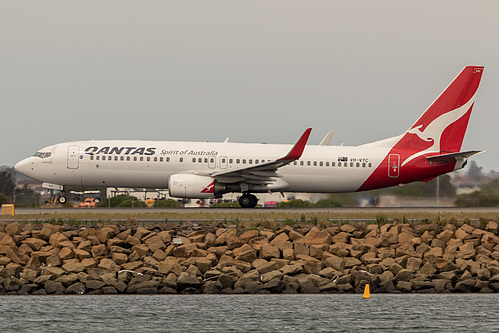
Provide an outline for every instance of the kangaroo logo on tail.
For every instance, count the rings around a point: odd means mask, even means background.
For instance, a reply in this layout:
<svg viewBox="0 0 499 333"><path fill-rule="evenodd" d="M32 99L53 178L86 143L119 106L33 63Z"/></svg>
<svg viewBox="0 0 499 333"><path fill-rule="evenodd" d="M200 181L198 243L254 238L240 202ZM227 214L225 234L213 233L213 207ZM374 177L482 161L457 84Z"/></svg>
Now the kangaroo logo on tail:
<svg viewBox="0 0 499 333"><path fill-rule="evenodd" d="M407 131L406 134L413 134L418 136L422 140L426 142L434 142L431 146L419 152L408 157L402 164L403 166L415 158L416 158L430 152L440 152L441 150L440 143L441 145L441 138L444 131L452 124L463 117L467 113L474 102L476 94L473 96L465 105L443 114L435 119L427 126L423 129L424 125L422 124L414 127Z"/></svg>

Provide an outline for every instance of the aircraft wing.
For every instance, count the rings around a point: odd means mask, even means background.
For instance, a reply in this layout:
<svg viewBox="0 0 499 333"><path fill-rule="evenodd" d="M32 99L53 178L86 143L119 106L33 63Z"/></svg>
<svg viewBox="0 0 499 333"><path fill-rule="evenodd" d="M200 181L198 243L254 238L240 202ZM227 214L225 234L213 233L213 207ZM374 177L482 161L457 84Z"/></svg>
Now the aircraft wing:
<svg viewBox="0 0 499 333"><path fill-rule="evenodd" d="M255 165L250 166L246 166L239 168L227 170L223 170L212 173L211 176L217 179L219 182L226 183L245 182L245 183L261 185L270 184L276 180L272 178L279 178L280 176L277 172L278 169L300 158L303 152L311 132L311 128L308 128L303 134L287 155L276 160Z"/></svg>
<svg viewBox="0 0 499 333"><path fill-rule="evenodd" d="M429 156L425 157L431 162L444 163L448 163L456 161L459 159L466 159L474 155L484 152L485 151L465 151L467 152L448 153L448 154Z"/></svg>

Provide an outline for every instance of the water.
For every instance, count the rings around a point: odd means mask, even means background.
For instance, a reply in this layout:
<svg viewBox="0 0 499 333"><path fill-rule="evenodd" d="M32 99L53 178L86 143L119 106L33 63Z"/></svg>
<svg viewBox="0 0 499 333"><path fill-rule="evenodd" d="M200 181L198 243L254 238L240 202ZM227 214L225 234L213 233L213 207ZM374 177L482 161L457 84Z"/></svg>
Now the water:
<svg viewBox="0 0 499 333"><path fill-rule="evenodd" d="M363 299L361 295L168 295L146 296L141 295L115 296L0 296L0 332L166 332L385 332L499 332L499 295L495 294L453 294L437 295L415 294L401 295L373 294L371 299Z"/></svg>

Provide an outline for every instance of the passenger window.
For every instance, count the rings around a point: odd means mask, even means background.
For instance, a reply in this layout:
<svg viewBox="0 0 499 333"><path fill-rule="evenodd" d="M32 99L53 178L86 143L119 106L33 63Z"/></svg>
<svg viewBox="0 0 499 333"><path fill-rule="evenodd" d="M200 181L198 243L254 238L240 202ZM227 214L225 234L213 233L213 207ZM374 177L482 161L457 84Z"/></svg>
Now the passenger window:
<svg viewBox="0 0 499 333"><path fill-rule="evenodd" d="M183 157L179 158L179 162L183 162L183 158L181 158Z"/></svg>
<svg viewBox="0 0 499 333"><path fill-rule="evenodd" d="M206 157L204 160L204 163L208 163L208 159Z"/></svg>
<svg viewBox="0 0 499 333"><path fill-rule="evenodd" d="M224 158L222 158L222 163L225 163L226 161L226 159Z"/></svg>
<svg viewBox="0 0 499 333"><path fill-rule="evenodd" d="M150 161L150 157L147 157L146 160L149 161Z"/></svg>
<svg viewBox="0 0 499 333"><path fill-rule="evenodd" d="M321 160L319 163L319 166L323 166L323 162Z"/></svg>
<svg viewBox="0 0 499 333"><path fill-rule="evenodd" d="M317 166L317 161L314 161L313 165L316 166Z"/></svg>
<svg viewBox="0 0 499 333"><path fill-rule="evenodd" d="M255 164L258 164L259 162L259 160L257 158L255 161Z"/></svg>
<svg viewBox="0 0 499 333"><path fill-rule="evenodd" d="M331 166L334 167L335 166L335 162L331 162Z"/></svg>
<svg viewBox="0 0 499 333"><path fill-rule="evenodd" d="M122 161L124 161L124 156L121 156L120 159Z"/></svg>
<svg viewBox="0 0 499 333"><path fill-rule="evenodd" d="M170 162L170 157L166 157L165 160L165 162Z"/></svg>
<svg viewBox="0 0 499 333"><path fill-rule="evenodd" d="M242 159L242 164L246 164L246 159Z"/></svg>
<svg viewBox="0 0 499 333"><path fill-rule="evenodd" d="M99 160L99 156L96 156L96 160Z"/></svg>
<svg viewBox="0 0 499 333"><path fill-rule="evenodd" d="M296 161L294 161L293 164L296 165L299 163Z"/></svg>
<svg viewBox="0 0 499 333"><path fill-rule="evenodd" d="M231 159L233 158L229 159L229 163L232 164L233 163L233 159Z"/></svg>
<svg viewBox="0 0 499 333"><path fill-rule="evenodd" d="M117 161L118 161L118 156L115 156L114 160Z"/></svg>
<svg viewBox="0 0 499 333"><path fill-rule="evenodd" d="M192 158L192 162L195 163L196 162L196 158Z"/></svg>
<svg viewBox="0 0 499 333"><path fill-rule="evenodd" d="M140 160L141 161L143 161L143 157L141 155Z"/></svg>
<svg viewBox="0 0 499 333"><path fill-rule="evenodd" d="M249 159L248 162L248 164L252 164L252 159Z"/></svg>
<svg viewBox="0 0 499 333"><path fill-rule="evenodd" d="M347 162L344 162L344 167L347 167L348 166Z"/></svg>
<svg viewBox="0 0 499 333"><path fill-rule="evenodd" d="M356 167L359 167L360 165L360 163L358 161L356 164Z"/></svg>
<svg viewBox="0 0 499 333"><path fill-rule="evenodd" d="M340 161L338 164L338 167L341 167L342 165Z"/></svg>
<svg viewBox="0 0 499 333"><path fill-rule="evenodd" d="M94 156L92 154L90 157L90 160L94 160Z"/></svg>
<svg viewBox="0 0 499 333"><path fill-rule="evenodd" d="M202 163L202 158L198 158L198 162L201 163Z"/></svg>
<svg viewBox="0 0 499 333"><path fill-rule="evenodd" d="M131 157L130 159L130 156L127 156L127 161L130 161Z"/></svg>
<svg viewBox="0 0 499 333"><path fill-rule="evenodd" d="M135 155L133 158L134 161L137 161L137 157Z"/></svg>
<svg viewBox="0 0 499 333"><path fill-rule="evenodd" d="M157 160L157 157L154 157L154 162L157 162L158 158Z"/></svg>
<svg viewBox="0 0 499 333"><path fill-rule="evenodd" d="M311 165L311 161L307 161L307 166L310 166Z"/></svg>
<svg viewBox="0 0 499 333"><path fill-rule="evenodd" d="M300 161L300 165L303 166L304 165L304 161Z"/></svg>
<svg viewBox="0 0 499 333"><path fill-rule="evenodd" d="M329 162L325 162L325 166L329 166Z"/></svg>
<svg viewBox="0 0 499 333"><path fill-rule="evenodd" d="M372 163L370 163L369 162L368 167L372 167Z"/></svg>
<svg viewBox="0 0 499 333"><path fill-rule="evenodd" d="M362 163L362 167L366 167L366 163Z"/></svg>
<svg viewBox="0 0 499 333"><path fill-rule="evenodd" d="M159 160L161 162L163 162L163 157L160 157Z"/></svg>

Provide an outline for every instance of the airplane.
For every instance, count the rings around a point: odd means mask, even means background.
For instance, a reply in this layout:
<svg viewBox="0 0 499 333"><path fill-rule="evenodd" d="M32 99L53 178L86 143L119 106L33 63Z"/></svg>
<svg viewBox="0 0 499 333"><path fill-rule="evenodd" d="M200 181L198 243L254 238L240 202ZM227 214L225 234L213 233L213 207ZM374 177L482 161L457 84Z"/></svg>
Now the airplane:
<svg viewBox="0 0 499 333"><path fill-rule="evenodd" d="M399 185L417 181L428 181L440 175L460 169L466 165L468 158L483 151L478 150L460 151L484 67L480 66L466 66L451 83L408 130L397 136L357 146L330 146L333 131L329 132L319 145L306 145L312 129L307 128L294 145L217 142L199 142L104 140L66 142L43 148L14 166L17 171L31 178L44 182L47 187L62 189L66 186L90 187L95 186L157 188L168 189L171 197L190 199L220 198L227 193L241 193L239 203L242 208L256 207L258 200L254 193L287 192L318 193L334 193L363 191ZM58 199L62 204L68 199L63 195Z"/></svg>

